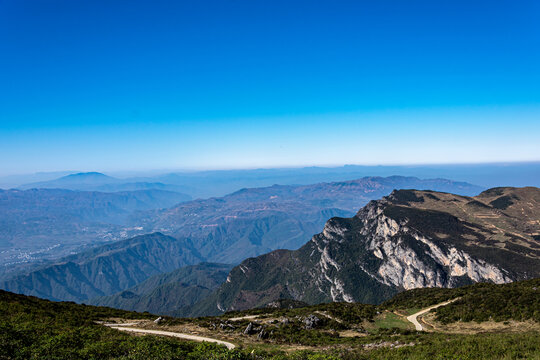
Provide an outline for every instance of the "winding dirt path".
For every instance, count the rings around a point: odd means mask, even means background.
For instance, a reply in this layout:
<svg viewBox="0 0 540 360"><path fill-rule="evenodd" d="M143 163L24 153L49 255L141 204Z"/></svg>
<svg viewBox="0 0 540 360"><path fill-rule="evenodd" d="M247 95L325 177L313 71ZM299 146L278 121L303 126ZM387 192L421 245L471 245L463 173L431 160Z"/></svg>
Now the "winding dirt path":
<svg viewBox="0 0 540 360"><path fill-rule="evenodd" d="M447 305L459 299L457 298L441 303L440 303L424 309L407 317L408 321L414 324L417 331L424 331L424 329L422 325L418 322L417 317L422 315L436 308Z"/></svg>
<svg viewBox="0 0 540 360"><path fill-rule="evenodd" d="M128 332L166 336L175 337L193 341L206 342L210 342L215 343L226 346L229 350L233 349L237 346L232 343L216 339L193 335L187 334L168 331L155 330L151 330L131 327L129 327L133 325L137 325L137 323L126 323L122 324L104 324L104 325L116 330Z"/></svg>

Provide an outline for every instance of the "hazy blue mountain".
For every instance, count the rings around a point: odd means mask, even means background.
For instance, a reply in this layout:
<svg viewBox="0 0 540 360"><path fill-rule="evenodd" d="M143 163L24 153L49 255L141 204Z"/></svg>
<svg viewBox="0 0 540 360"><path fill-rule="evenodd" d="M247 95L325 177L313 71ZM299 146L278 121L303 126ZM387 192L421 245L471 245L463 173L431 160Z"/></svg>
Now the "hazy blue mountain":
<svg viewBox="0 0 540 360"><path fill-rule="evenodd" d="M263 188L243 189L224 197L193 201L179 204L173 208L138 214L133 223L149 232L159 231L178 238L189 237L202 256L210 261L229 263L237 263L248 257L258 255L277 248L296 249L310 239L312 235L320 231L328 218L335 216L352 216L357 210L369 201L389 194L392 190L404 188L431 189L469 195L476 195L482 188L470 184L440 179L423 180L412 177L393 176L388 178L370 177L349 181L298 186L275 185Z"/></svg>
<svg viewBox="0 0 540 360"><path fill-rule="evenodd" d="M61 300L84 301L91 298L112 294L134 286L140 283L153 275L171 271L186 265L201 262L202 258L188 241L175 239L156 232L155 234L143 235L95 248L67 258L56 264L0 282L0 288L13 292L31 295L53 300Z"/></svg>
<svg viewBox="0 0 540 360"><path fill-rule="evenodd" d="M209 263L202 263L197 265L187 266L168 273L153 276L136 286L114 295L92 299L85 303L141 312L147 311L155 314L172 315L177 309L192 305L200 301L209 295L225 281L232 265Z"/></svg>
<svg viewBox="0 0 540 360"><path fill-rule="evenodd" d="M152 188L175 191L188 194L195 198L206 198L214 196L223 196L243 188L267 187L275 184L288 185L305 185L323 182L337 182L369 176L376 176L385 177L394 175L424 178L443 178L455 181L463 181L479 185L485 188L500 186L540 186L540 162L522 163L459 164L441 165L371 166L348 165L337 167L320 167L232 170L201 171L195 172L173 172L164 174L148 173L137 176L126 177L122 174L122 180L118 177L107 179L107 184L94 185L90 188L86 185L78 185L75 189L73 183L65 184L78 178L77 177L61 180L57 179L51 182L51 174L35 174L31 176L15 176L0 178L0 187L7 185L12 186L23 184L21 188L36 187L36 180L42 178L41 187L66 187L71 189L105 191L134 190L130 187L121 188L121 184L143 183L152 184ZM105 181L103 177L96 181Z"/></svg>
<svg viewBox="0 0 540 360"><path fill-rule="evenodd" d="M81 190L80 187L101 185L121 182L117 179L98 172L87 172L83 173L70 174L53 180L32 183L21 186L21 189L38 188L55 188L70 189Z"/></svg>
<svg viewBox="0 0 540 360"><path fill-rule="evenodd" d="M46 181L29 183L19 186L20 189L32 189L36 188L43 189L62 189L88 191L112 192L145 190L157 190L172 191L182 193L189 189L179 185L165 184L161 182L151 181L146 182L142 181L132 181L129 179L125 180L116 178L97 172L87 172L83 173L70 174L56 179Z"/></svg>
<svg viewBox="0 0 540 360"><path fill-rule="evenodd" d="M213 294L181 315L217 314L223 311L249 309L282 298L304 301L311 304L334 301L378 303L389 298L399 291L422 287L454 287L475 282L504 283L517 280L540 277L540 188L493 188L473 197L431 191L399 190L379 201L372 201L351 218L332 218L326 224L324 230L297 251L279 250L244 261L232 270L224 284Z"/></svg>
<svg viewBox="0 0 540 360"><path fill-rule="evenodd" d="M69 175L75 173L74 171L58 171L56 172L40 172L28 174L10 175L0 176L0 188L6 189L15 188L24 184L54 180L59 178L63 176Z"/></svg>
<svg viewBox="0 0 540 360"><path fill-rule="evenodd" d="M189 196L179 193L160 190L147 190L110 193L75 191L55 189L32 189L28 190L0 190L0 273L17 268L17 264L30 262L44 258L63 256L82 247L91 245L95 246L101 242L119 240L141 232L141 229L128 225L128 219L132 212L168 207L183 201L189 200Z"/></svg>
<svg viewBox="0 0 540 360"><path fill-rule="evenodd" d="M222 196L242 188L266 187L274 184L289 185L304 185L322 182L337 182L369 176L375 176L386 177L394 175L423 178L443 178L455 181L461 181L479 185L485 188L500 186L540 186L540 162L522 163L459 164L441 165L368 166L350 165L338 167L317 167L270 169L228 170L193 172L179 172L139 179L138 181L157 181L169 184L189 186L193 190L188 193L195 197Z"/></svg>

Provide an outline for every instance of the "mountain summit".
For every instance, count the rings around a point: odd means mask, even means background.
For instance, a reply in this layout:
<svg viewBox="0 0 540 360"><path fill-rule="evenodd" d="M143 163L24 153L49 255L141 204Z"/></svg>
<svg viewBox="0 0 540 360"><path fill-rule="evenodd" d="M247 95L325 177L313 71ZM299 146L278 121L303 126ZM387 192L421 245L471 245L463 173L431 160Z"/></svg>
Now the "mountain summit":
<svg viewBox="0 0 540 360"><path fill-rule="evenodd" d="M63 182L82 182L80 181L96 183L97 182L103 182L103 183L107 182L118 181L119 180L112 177L99 172L82 172L68 175L60 178L56 181Z"/></svg>
<svg viewBox="0 0 540 360"><path fill-rule="evenodd" d="M98 172L82 172L64 176L53 180L33 183L22 185L20 189L41 188L56 188L76 190L108 184L118 183L120 180Z"/></svg>

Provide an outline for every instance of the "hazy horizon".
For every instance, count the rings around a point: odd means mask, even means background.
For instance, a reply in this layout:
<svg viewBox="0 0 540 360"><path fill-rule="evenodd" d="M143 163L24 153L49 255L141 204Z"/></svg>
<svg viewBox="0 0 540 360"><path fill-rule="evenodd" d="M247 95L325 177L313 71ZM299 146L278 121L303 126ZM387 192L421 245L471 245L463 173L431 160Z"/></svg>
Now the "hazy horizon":
<svg viewBox="0 0 540 360"><path fill-rule="evenodd" d="M273 170L316 169L336 169L349 167L384 168L419 168L465 166L502 166L515 165L540 164L540 160L531 160L529 161L503 161L481 162L459 162L437 163L386 163L372 164L364 163L320 164L302 164L285 166L221 167L181 168L170 168L130 169L113 169L103 170L99 168L83 169L58 169L47 171L34 171L0 174L0 178L34 175L41 175L62 176L72 174L99 173L113 177L126 178L149 175L161 175L175 173L192 173L238 171Z"/></svg>
<svg viewBox="0 0 540 360"><path fill-rule="evenodd" d="M73 170L0 176L0 189L61 188L67 187L74 190L97 190L105 188L93 187L89 184L135 183L146 184L159 183L164 185L185 186L184 191L203 197L222 195L236 191L242 188L254 188L270 186L275 184L284 185L303 185L354 180L366 177L383 177L396 176L415 177L421 179L446 179L481 186L485 188L501 186L540 186L540 162L500 162L498 163L426 164L392 165L355 165L291 167L190 170L182 169L158 169L146 171L101 171L94 169L90 171ZM80 178L70 185L56 181L68 175L79 174L100 173L112 177L112 179L100 178Z"/></svg>

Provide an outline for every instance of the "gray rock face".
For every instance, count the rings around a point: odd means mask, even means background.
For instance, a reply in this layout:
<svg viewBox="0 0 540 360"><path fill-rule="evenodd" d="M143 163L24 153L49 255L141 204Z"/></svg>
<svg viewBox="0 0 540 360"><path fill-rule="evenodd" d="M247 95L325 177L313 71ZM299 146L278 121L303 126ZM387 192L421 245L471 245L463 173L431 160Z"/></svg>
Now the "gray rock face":
<svg viewBox="0 0 540 360"><path fill-rule="evenodd" d="M268 337L268 333L266 331L265 327L262 327L262 328L258 334L257 337L258 340L262 340L267 338Z"/></svg>
<svg viewBox="0 0 540 360"><path fill-rule="evenodd" d="M437 244L434 239L424 235L417 230L409 227L407 221L398 222L385 215L383 205L372 204L365 212L363 233L369 240L365 249L371 251L375 257L382 260L377 270L370 273L371 276L388 285L401 287L407 290L420 287L449 287L456 283L455 278L465 277L475 282L486 281L500 284L512 281L505 270L488 263L481 259L476 259L466 252L448 244ZM405 243L405 238L413 239L421 245L421 253ZM433 262L439 266L432 266Z"/></svg>
<svg viewBox="0 0 540 360"><path fill-rule="evenodd" d="M235 328L236 327L228 322L222 323L224 322L220 323L219 328L222 330L234 330Z"/></svg>
<svg viewBox="0 0 540 360"><path fill-rule="evenodd" d="M250 322L247 326L245 330L244 329L244 334L246 335L250 335L252 333L253 329L253 324Z"/></svg>
<svg viewBox="0 0 540 360"><path fill-rule="evenodd" d="M316 316L312 314L311 314L305 318L303 322L304 322L304 328L308 330L316 328L320 322L320 319Z"/></svg>

